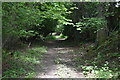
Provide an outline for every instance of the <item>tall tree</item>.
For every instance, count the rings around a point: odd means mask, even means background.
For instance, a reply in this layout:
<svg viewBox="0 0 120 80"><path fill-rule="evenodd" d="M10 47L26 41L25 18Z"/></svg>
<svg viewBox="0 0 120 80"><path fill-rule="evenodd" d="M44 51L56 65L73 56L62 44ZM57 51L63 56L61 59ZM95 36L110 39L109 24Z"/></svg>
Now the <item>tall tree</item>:
<svg viewBox="0 0 120 80"><path fill-rule="evenodd" d="M108 30L105 18L104 14L105 8L105 4L102 2L100 2L98 8L98 16L96 17L101 18L102 21L103 19L103 23L99 26L98 27L97 36L97 40L98 44L102 44L102 41L103 43L106 39L108 35Z"/></svg>

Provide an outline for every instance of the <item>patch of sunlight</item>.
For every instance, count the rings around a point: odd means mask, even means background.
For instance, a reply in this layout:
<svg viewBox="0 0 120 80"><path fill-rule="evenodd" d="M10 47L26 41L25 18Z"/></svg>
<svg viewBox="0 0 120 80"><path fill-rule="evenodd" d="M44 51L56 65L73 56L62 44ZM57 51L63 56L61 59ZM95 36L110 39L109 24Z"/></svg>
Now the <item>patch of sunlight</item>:
<svg viewBox="0 0 120 80"><path fill-rule="evenodd" d="M24 77L27 78L33 78L35 76L35 72L30 72Z"/></svg>
<svg viewBox="0 0 120 80"><path fill-rule="evenodd" d="M93 1L91 0L85 0L86 2L89 1Z"/></svg>
<svg viewBox="0 0 120 80"><path fill-rule="evenodd" d="M69 62L72 60L68 58L62 58L58 60L61 60L59 61Z"/></svg>
<svg viewBox="0 0 120 80"><path fill-rule="evenodd" d="M46 53L47 51L47 47L43 47L45 46L41 47L37 47L30 49L27 50L27 52L32 54L39 53Z"/></svg>
<svg viewBox="0 0 120 80"><path fill-rule="evenodd" d="M72 60L68 58L57 58L54 60L55 64L60 64L62 62L70 62Z"/></svg>
<svg viewBox="0 0 120 80"><path fill-rule="evenodd" d="M74 50L67 48L54 48L52 49L57 50L57 53L65 53L74 52Z"/></svg>
<svg viewBox="0 0 120 80"><path fill-rule="evenodd" d="M67 48L54 48L52 49L59 50L63 50Z"/></svg>
<svg viewBox="0 0 120 80"><path fill-rule="evenodd" d="M113 74L111 72L107 71L108 72L102 71L96 71L98 70L92 72L94 73L96 78L112 78L113 76Z"/></svg>
<svg viewBox="0 0 120 80"><path fill-rule="evenodd" d="M28 63L39 64L41 62L35 57L31 57L25 56L27 57L24 56L20 56L20 59L24 62Z"/></svg>
<svg viewBox="0 0 120 80"><path fill-rule="evenodd" d="M69 48L70 47L66 48L62 48L58 47L60 48L54 48L52 49L59 50L73 50Z"/></svg>
<svg viewBox="0 0 120 80"><path fill-rule="evenodd" d="M63 50L65 51L59 51L56 53L66 53L73 52L73 50L65 50L67 51Z"/></svg>
<svg viewBox="0 0 120 80"><path fill-rule="evenodd" d="M75 68L68 68L67 66L62 64L58 64L57 66L56 64L56 71L53 73L59 76L61 78L70 78L74 77L72 78L79 77L84 77L82 76L76 75L79 73L77 73Z"/></svg>
<svg viewBox="0 0 120 80"><path fill-rule="evenodd" d="M55 38L57 39L61 39L62 38L64 40L68 38L68 36L64 36L63 34L59 34L61 35L56 35Z"/></svg>
<svg viewBox="0 0 120 80"><path fill-rule="evenodd" d="M76 72L78 71L74 68L68 67L66 65L62 64L58 64L50 67L52 68L46 71L48 72L44 73L39 73L37 76L37 78L85 78L85 76L81 73L83 72Z"/></svg>
<svg viewBox="0 0 120 80"><path fill-rule="evenodd" d="M83 70L83 73L87 75L87 77L91 78L95 77L93 78L112 78L113 76L113 72L106 67L102 67L102 69L98 69L97 66L81 66ZM92 77L91 75L92 73Z"/></svg>

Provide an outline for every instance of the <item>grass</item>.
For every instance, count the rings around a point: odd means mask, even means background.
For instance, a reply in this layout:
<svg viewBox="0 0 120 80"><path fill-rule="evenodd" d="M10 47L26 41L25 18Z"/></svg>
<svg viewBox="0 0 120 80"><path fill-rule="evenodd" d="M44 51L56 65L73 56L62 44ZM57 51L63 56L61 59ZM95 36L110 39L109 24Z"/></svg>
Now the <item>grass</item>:
<svg viewBox="0 0 120 80"><path fill-rule="evenodd" d="M46 50L47 48L43 46L41 47L36 47L30 48L25 51L19 51L11 52L3 51L3 73L2 78L21 78L19 77L31 78L35 75L34 68L35 65L40 65L40 59L42 58L42 54L46 53L48 51Z"/></svg>

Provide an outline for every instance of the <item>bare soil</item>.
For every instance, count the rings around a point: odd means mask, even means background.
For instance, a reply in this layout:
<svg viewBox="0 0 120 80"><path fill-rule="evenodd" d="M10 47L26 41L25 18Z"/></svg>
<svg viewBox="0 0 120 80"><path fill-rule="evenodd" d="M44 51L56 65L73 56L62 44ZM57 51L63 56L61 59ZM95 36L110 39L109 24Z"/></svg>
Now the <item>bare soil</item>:
<svg viewBox="0 0 120 80"><path fill-rule="evenodd" d="M49 41L45 44L48 48L47 53L43 54L43 57L40 64L36 66L36 71L37 75L36 73L35 78L85 78L85 76L82 71L82 70L77 68L76 63L75 61L74 63L74 58L77 57L83 56L81 55L85 52L81 50L80 51L80 47L76 46L63 45L61 41Z"/></svg>

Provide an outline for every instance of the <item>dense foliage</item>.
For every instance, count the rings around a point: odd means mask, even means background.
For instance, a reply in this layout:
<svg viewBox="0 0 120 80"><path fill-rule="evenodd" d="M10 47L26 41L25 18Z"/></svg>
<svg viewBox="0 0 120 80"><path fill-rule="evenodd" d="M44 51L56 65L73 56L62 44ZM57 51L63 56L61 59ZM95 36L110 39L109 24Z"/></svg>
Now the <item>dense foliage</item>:
<svg viewBox="0 0 120 80"><path fill-rule="evenodd" d="M39 55L35 53L46 53L46 47L44 47L38 46L41 48L31 48L32 44L39 43L41 43L39 45L43 44L44 42L48 40L59 39L63 38L69 41L80 44L86 42L91 42L95 44L93 47L89 46L86 47L85 50L87 52L82 58L78 58L77 61L83 61L83 64L81 64L84 71L87 67L85 66L90 66L92 65L92 70L100 70L104 71L103 67L107 67L108 73L110 70L110 73L114 75L119 77L119 73L120 74L118 69L120 66L117 66L118 62L120 59L119 50L120 40L119 36L120 30L120 7L117 2L112 2L100 3L96 2L94 3L86 2L80 3L76 2L72 3L66 2L30 2L32 3L24 2L15 2L13 3L7 2L3 3L2 4L2 33L3 39L2 37L3 57L4 58L3 65L5 66L4 70L5 72L3 76L6 77L13 77L26 76L27 72L27 69L32 69L30 68L25 68L26 64L25 65L18 64L15 62L20 61L22 61L27 64L32 63L29 65L33 66L33 64L37 64L38 57L35 57ZM20 69L16 68L17 65L20 65ZM21 48L25 48L25 50L21 51L20 47ZM9 67L13 65L14 64L15 65L11 68ZM9 64L9 60L11 60L10 62L12 65ZM26 49L26 43L28 47ZM88 57L86 59L86 56L90 56ZM98 67L94 68L93 67L97 66ZM107 76L102 76L103 78ZM34 58L32 57L34 54Z"/></svg>
<svg viewBox="0 0 120 80"><path fill-rule="evenodd" d="M3 46L8 45L9 41L10 43L10 45L15 43L17 40L17 39L21 38L21 40L28 41L33 41L33 39L40 38L42 37L40 36L46 37L48 34L56 31L57 25L59 25L63 24L68 20L65 16L68 14L67 11L67 7L68 7L72 4L68 3L51 3L53 2L45 3L26 3L20 2L22 3L3 3L2 7L3 7L3 37ZM12 41L13 43L10 42Z"/></svg>

